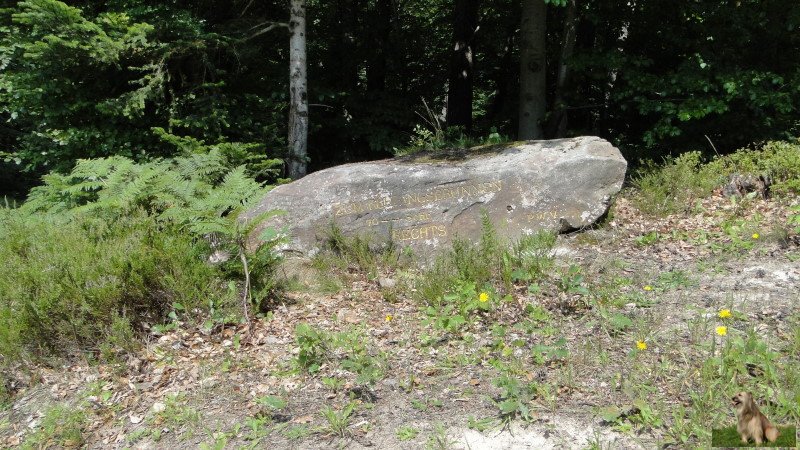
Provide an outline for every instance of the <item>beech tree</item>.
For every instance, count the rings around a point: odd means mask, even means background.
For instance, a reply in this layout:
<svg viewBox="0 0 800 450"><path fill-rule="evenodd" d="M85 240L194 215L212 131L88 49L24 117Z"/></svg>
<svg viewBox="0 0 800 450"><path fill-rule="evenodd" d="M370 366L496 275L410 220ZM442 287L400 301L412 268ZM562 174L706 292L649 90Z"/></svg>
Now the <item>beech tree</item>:
<svg viewBox="0 0 800 450"><path fill-rule="evenodd" d="M288 174L291 178L296 179L303 177L307 172L308 126L307 70L306 55L306 0L290 0L290 19L289 23L290 35L290 73L289 90L290 94L289 107L289 118L288 143L289 147L288 160Z"/></svg>

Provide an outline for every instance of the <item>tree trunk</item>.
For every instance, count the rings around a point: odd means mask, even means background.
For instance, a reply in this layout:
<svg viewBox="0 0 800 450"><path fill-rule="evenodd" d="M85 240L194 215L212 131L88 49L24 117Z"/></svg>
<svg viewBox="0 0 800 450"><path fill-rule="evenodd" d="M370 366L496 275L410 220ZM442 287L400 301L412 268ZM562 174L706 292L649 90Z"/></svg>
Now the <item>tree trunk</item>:
<svg viewBox="0 0 800 450"><path fill-rule="evenodd" d="M387 65L387 56L391 52L390 44L392 9L391 0L376 0L372 13L373 19L368 29L368 34L371 40L370 45L373 46L373 50L367 53L367 90L371 92L379 92L384 91L386 87Z"/></svg>
<svg viewBox="0 0 800 450"><path fill-rule="evenodd" d="M512 66L513 57L515 45L515 39L517 32L517 23L507 32L507 36L499 68L496 72L494 81L496 92L488 112L487 119L491 122L498 122L502 118L511 115L508 106L510 98L511 86L516 76L516 70Z"/></svg>
<svg viewBox="0 0 800 450"><path fill-rule="evenodd" d="M524 140L539 139L543 136L541 124L546 112L546 6L543 0L523 0L522 10L520 50L520 90L518 138Z"/></svg>
<svg viewBox="0 0 800 450"><path fill-rule="evenodd" d="M468 131L472 129L472 105L473 95L472 90L474 55L473 47L475 34L477 30L479 0L456 0L453 18L453 49L451 54L448 97L446 122L448 126L462 126Z"/></svg>
<svg viewBox="0 0 800 450"><path fill-rule="evenodd" d="M289 147L288 162L288 174L293 180L303 177L307 171L308 117L306 44L306 0L290 0L290 20L289 24L290 34L290 91L289 130L288 143Z"/></svg>
<svg viewBox="0 0 800 450"><path fill-rule="evenodd" d="M359 89L359 76L360 66L363 62L361 56L360 42L356 40L356 36L361 36L359 19L363 9L360 0L335 0L336 26L336 39L330 43L330 49L335 57L335 69L330 74L336 82L336 89L351 94Z"/></svg>
<svg viewBox="0 0 800 450"><path fill-rule="evenodd" d="M611 102L617 80L618 72L618 67L614 66L609 72L607 76L607 82L604 91L604 100L602 114L602 130L598 129L597 135L605 134L609 129L608 124L610 123L611 107ZM619 53L619 55L623 55L625 50L624 49L628 34L628 22L624 22L621 27L617 35L615 44L618 45L616 49Z"/></svg>
<svg viewBox="0 0 800 450"><path fill-rule="evenodd" d="M567 6L562 39L562 44L553 104L553 115L550 128L554 137L560 138L565 136L567 125L567 112L564 97L564 91L569 72L569 68L568 64L573 54L576 38L577 9L576 0L569 0Z"/></svg>

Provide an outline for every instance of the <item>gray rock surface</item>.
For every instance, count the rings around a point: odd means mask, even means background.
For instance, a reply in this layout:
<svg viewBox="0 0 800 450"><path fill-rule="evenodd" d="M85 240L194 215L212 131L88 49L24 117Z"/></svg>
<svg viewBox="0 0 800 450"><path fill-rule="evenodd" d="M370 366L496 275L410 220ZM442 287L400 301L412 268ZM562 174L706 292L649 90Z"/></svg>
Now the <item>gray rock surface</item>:
<svg viewBox="0 0 800 450"><path fill-rule="evenodd" d="M454 238L476 240L480 238L482 212L486 212L500 237L513 240L540 230L566 231L591 225L607 211L611 197L619 191L628 165L618 150L605 140L595 137L580 137L571 139L523 142L499 146L483 147L435 156L423 155L372 162L347 164L316 172L289 184L277 187L267 194L257 207L245 214L245 219L270 210L282 210L286 213L270 218L264 225L289 233L289 242L280 249L286 253L298 256L311 256L320 250L332 222L346 235L370 235L374 244L385 244L391 241L403 247L411 247L417 255L428 256L447 249Z"/></svg>

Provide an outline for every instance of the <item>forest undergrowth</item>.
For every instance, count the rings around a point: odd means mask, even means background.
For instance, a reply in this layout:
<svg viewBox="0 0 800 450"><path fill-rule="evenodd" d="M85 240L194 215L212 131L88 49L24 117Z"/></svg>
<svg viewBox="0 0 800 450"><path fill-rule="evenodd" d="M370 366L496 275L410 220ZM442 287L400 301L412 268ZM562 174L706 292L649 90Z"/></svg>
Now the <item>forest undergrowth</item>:
<svg viewBox="0 0 800 450"><path fill-rule="evenodd" d="M332 227L327 250L305 264L305 276L286 280L272 270L278 262L268 246L255 255L240 245L252 224L240 225L236 216L269 188L249 179L246 167L220 151L142 164L121 158L84 161L69 175L51 175L23 206L1 210L0 255L8 264L0 283L0 344L3 372L0 441L9 446L113 447L162 446L197 448L368 446L458 448L493 439L545 439L543 446L558 446L559 438L578 448L710 446L710 428L732 425L731 394L747 389L763 400L762 410L777 424L792 426L800 420L800 298L800 267L797 144L773 142L760 151L744 151L703 164L694 153L641 170L617 199L607 218L594 229L563 236L540 232L510 244L500 241L488 216L479 242L458 241L435 262L424 268L399 247L376 252L368 236L345 236ZM726 181L744 173L771 179L768 199L753 191L733 198L721 195ZM245 276L239 255L252 263L252 297L243 294ZM221 265L207 262L218 251L228 255Z"/></svg>

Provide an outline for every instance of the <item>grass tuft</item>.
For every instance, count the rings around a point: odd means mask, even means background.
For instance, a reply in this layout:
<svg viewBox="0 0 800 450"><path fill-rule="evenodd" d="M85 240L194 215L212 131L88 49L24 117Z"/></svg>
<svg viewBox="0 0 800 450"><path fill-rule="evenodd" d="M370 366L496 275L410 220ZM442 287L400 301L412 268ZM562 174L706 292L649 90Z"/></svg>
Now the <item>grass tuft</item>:
<svg viewBox="0 0 800 450"><path fill-rule="evenodd" d="M741 438L737 431L737 427L734 425L727 427L713 430L711 447L756 447L752 439L748 444L741 443ZM786 427L778 427L780 434L775 442L764 442L757 447L772 447L796 448L796 426L788 426Z"/></svg>

